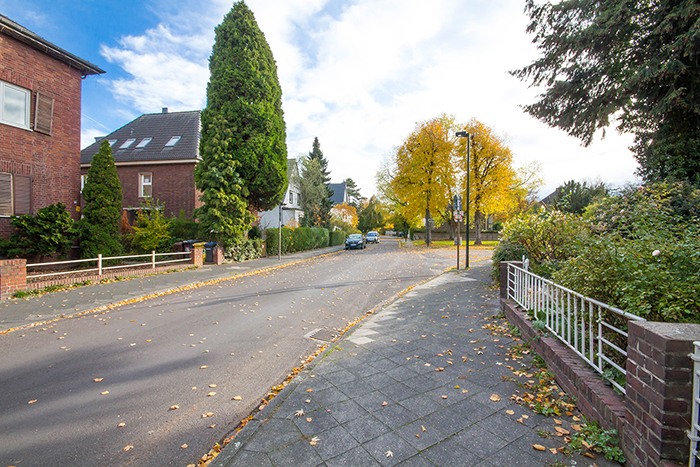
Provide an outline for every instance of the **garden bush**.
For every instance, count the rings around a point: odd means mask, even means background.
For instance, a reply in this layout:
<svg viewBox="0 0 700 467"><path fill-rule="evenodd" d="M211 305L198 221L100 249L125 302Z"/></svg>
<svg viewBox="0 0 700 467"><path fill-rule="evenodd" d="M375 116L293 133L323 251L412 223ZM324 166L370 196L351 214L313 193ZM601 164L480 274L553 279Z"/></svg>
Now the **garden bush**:
<svg viewBox="0 0 700 467"><path fill-rule="evenodd" d="M69 252L77 235L74 221L61 202L38 210L36 216L24 215L11 218L11 224L17 230L12 235L9 240L0 242L0 253L9 257L21 257L29 259L39 257L39 262L43 257L52 255L65 256Z"/></svg>
<svg viewBox="0 0 700 467"><path fill-rule="evenodd" d="M227 259L239 262L256 259L262 257L263 241L258 238L256 239L241 239L234 241L232 245L229 246L225 249L224 254Z"/></svg>
<svg viewBox="0 0 700 467"><path fill-rule="evenodd" d="M279 251L278 245L279 239L279 229L275 228L265 229L265 235L267 247L267 254L271 256L278 255ZM294 230L283 226L282 231L282 254L289 253L295 251L294 246Z"/></svg>
<svg viewBox="0 0 700 467"><path fill-rule="evenodd" d="M335 231L329 232L329 246L333 246L345 244L344 243L347 237L347 233L346 232L342 230L337 230L339 231Z"/></svg>
<svg viewBox="0 0 700 467"><path fill-rule="evenodd" d="M173 251L173 241L169 231L169 220L162 215L162 208L157 202L153 203L150 202L143 205L141 209L137 212L136 222L132 228L133 232L131 236L131 246L138 253L144 254L153 251L160 253L169 252Z"/></svg>
<svg viewBox="0 0 700 467"><path fill-rule="evenodd" d="M293 229L282 227L282 252L283 254L325 247L329 245L329 234L327 229L319 227L300 227ZM265 229L268 255L278 255L278 229L275 228Z"/></svg>

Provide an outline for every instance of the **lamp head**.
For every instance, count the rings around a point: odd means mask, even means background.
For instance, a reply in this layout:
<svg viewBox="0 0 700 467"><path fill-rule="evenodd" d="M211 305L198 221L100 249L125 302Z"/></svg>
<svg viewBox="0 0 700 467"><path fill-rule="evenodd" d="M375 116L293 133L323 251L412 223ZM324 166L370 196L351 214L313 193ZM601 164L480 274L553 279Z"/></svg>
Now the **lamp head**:
<svg viewBox="0 0 700 467"><path fill-rule="evenodd" d="M465 131L459 131L454 134L458 137L467 137L470 135Z"/></svg>

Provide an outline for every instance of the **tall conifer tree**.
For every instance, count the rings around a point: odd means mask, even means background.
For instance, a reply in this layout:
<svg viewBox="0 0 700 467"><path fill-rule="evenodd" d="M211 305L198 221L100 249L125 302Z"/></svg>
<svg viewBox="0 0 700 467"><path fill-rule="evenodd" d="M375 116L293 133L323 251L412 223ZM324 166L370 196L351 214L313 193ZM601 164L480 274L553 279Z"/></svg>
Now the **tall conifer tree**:
<svg viewBox="0 0 700 467"><path fill-rule="evenodd" d="M80 238L80 249L82 258L95 258L99 254L107 256L121 255L122 249L120 238L120 223L122 215L122 190L113 156L109 142L106 138L102 141L99 151L93 157L82 194L85 201L85 206L82 212L83 217L79 222Z"/></svg>
<svg viewBox="0 0 700 467"><path fill-rule="evenodd" d="M244 1L238 1L216 29L216 36L210 61L211 76L207 89L207 107L202 113L202 137L200 145L201 162L197 166L195 174L196 185L203 193L204 206L197 211L198 218L216 231L219 240L242 235L253 219L250 210L267 210L278 204L283 197L287 184L287 162L286 133L281 103L281 89L278 81L276 65L271 50L252 13Z"/></svg>

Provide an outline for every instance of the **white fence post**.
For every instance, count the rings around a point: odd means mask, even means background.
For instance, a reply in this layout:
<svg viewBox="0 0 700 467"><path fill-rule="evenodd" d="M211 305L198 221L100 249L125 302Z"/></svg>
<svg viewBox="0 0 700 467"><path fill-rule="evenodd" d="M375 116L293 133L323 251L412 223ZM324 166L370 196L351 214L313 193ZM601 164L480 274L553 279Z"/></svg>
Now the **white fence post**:
<svg viewBox="0 0 700 467"><path fill-rule="evenodd" d="M101 276L102 274L102 254L98 254L98 276Z"/></svg>
<svg viewBox="0 0 700 467"><path fill-rule="evenodd" d="M152 269L155 270L156 266L156 259L155 252L156 251L152 250L151 257Z"/></svg>

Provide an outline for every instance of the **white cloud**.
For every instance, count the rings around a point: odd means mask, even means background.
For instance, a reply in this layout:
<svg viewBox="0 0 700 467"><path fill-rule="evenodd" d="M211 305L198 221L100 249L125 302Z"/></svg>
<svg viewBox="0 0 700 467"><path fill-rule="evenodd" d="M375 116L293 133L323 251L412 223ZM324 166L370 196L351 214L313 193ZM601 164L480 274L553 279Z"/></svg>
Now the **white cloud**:
<svg viewBox="0 0 700 467"><path fill-rule="evenodd" d="M635 163L627 148L632 139L609 130L607 139L583 149L578 141L527 116L519 106L533 101L537 92L509 75L507 71L526 65L538 55L525 31L527 23L521 0L473 1L466 9L463 0L437 0L428 4L421 0L360 0L344 2L323 0L247 0L275 55L282 90L290 158L309 152L313 138L318 136L335 182L351 176L367 196L374 190L374 175L382 157L393 150L418 122L446 112L465 122L474 117L508 137L518 163L539 160L543 165L546 191L569 179L598 178L619 183L632 179ZM123 104L139 112L157 112L163 105L179 110L203 108L209 75L207 63L214 37L214 28L231 8L231 1L218 0L193 12L190 2L168 3L170 14L162 13L159 25L139 35L122 37L115 47L102 46L102 55L128 72L128 76L110 81L110 89Z"/></svg>

